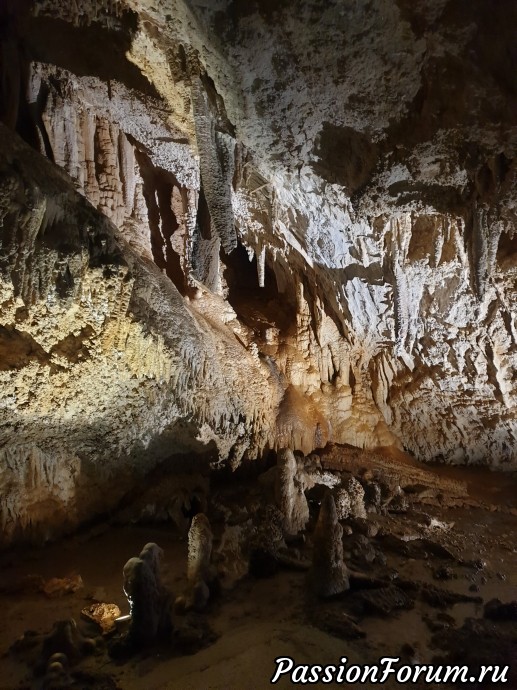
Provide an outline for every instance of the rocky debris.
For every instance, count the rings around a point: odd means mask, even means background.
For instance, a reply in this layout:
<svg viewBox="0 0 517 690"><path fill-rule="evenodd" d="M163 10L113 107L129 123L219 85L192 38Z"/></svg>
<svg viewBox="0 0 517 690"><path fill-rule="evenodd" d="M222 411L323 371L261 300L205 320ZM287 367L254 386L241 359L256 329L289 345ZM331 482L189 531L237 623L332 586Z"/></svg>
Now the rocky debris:
<svg viewBox="0 0 517 690"><path fill-rule="evenodd" d="M378 537L380 544L384 550L388 550L402 557L425 560L432 557L447 561L459 565L468 565L468 563L458 556L445 546L439 543L424 537L416 536L416 538L405 540L400 538L393 534L381 533Z"/></svg>
<svg viewBox="0 0 517 690"><path fill-rule="evenodd" d="M352 529L354 533L360 534L365 536L370 539L374 538L378 535L379 531L379 526L371 518L367 519L359 518L349 518L347 523Z"/></svg>
<svg viewBox="0 0 517 690"><path fill-rule="evenodd" d="M88 620L93 621L99 626L103 634L109 634L115 631L116 627L116 621L121 615L120 609L116 604L108 603L96 602L82 609L81 615Z"/></svg>
<svg viewBox="0 0 517 690"><path fill-rule="evenodd" d="M397 486L408 493L420 486L422 490L429 491L432 498L440 494L449 501L456 499L468 502L469 498L466 482L446 477L439 473L433 472L407 455L392 455L388 453L384 454L370 450L363 450L350 446L334 444L328 444L320 454L322 466L327 469L337 471L346 470L356 476L361 476L368 472L371 477L379 477L383 495L383 502L389 501Z"/></svg>
<svg viewBox="0 0 517 690"><path fill-rule="evenodd" d="M483 601L482 597L478 596L458 593L435 587L429 584L427 584L420 589L420 597L428 604L436 608L447 608L458 603L470 603L481 604Z"/></svg>
<svg viewBox="0 0 517 690"><path fill-rule="evenodd" d="M298 549L286 547L279 550L277 554L277 560L279 565L286 570L299 571L303 572L310 570L312 564L311 561L300 554Z"/></svg>
<svg viewBox="0 0 517 690"><path fill-rule="evenodd" d="M43 682L42 690L122 690L113 678L106 674L86 672L81 670L75 670L68 673L59 669L59 665L53 666L46 675Z"/></svg>
<svg viewBox="0 0 517 690"><path fill-rule="evenodd" d="M300 472L294 453L288 449L280 449L277 456L277 470L275 491L277 504L284 517L284 532L288 535L295 535L304 529L310 517L308 504L305 494L307 483L304 471Z"/></svg>
<svg viewBox="0 0 517 690"><path fill-rule="evenodd" d="M334 606L329 607L319 604L318 609L313 611L310 619L313 624L320 629L336 637L346 640L356 640L366 638L366 632L358 624L357 620L344 611Z"/></svg>
<svg viewBox="0 0 517 690"><path fill-rule="evenodd" d="M428 583L414 580L409 580L402 578L398 578L396 582L398 587L407 592L413 593L426 603L434 608L444 609L452 606L458 603L472 603L479 604L483 602L483 597L460 593L437 587Z"/></svg>
<svg viewBox="0 0 517 690"><path fill-rule="evenodd" d="M374 589L382 588L389 584L389 578L376 577L364 572L349 569L348 573L351 590Z"/></svg>
<svg viewBox="0 0 517 690"><path fill-rule="evenodd" d="M50 598L58 597L77 592L85 586L79 573L75 573L63 578L53 578L46 580L42 583L41 591Z"/></svg>
<svg viewBox="0 0 517 690"><path fill-rule="evenodd" d="M434 633L456 627L456 621L454 617L444 612L441 611L436 614L437 615L433 618L427 614L423 615L422 619L429 629L430 631Z"/></svg>
<svg viewBox="0 0 517 690"><path fill-rule="evenodd" d="M363 565L368 565L373 563L376 557L376 550L370 540L365 535L361 534L355 535L354 533L351 552L354 559Z"/></svg>
<svg viewBox="0 0 517 690"><path fill-rule="evenodd" d="M432 641L434 647L446 651L444 656L437 656L433 659L433 663L467 666L475 677L478 673L481 666L498 666L502 670L505 666L509 666L506 683L500 687L517 687L517 626L513 623L504 624L484 619L467 618L461 627L456 629L452 628L441 630L433 636ZM486 682L481 688L498 687L490 682L487 675Z"/></svg>
<svg viewBox="0 0 517 690"><path fill-rule="evenodd" d="M454 572L452 568L447 566L439 566L433 570L433 578L437 580L449 580L453 579L458 576Z"/></svg>
<svg viewBox="0 0 517 690"><path fill-rule="evenodd" d="M328 491L321 505L319 514L313 537L313 552L312 565L309 575L309 579L312 591L319 597L324 598L332 597L349 589L348 576L343 554L342 528L338 520L333 495Z"/></svg>
<svg viewBox="0 0 517 690"><path fill-rule="evenodd" d="M96 642L93 638L87 637L83 634L77 625L75 619L71 618L69 619L55 622L51 633L43 641L40 660L37 667L42 670L46 670L50 659L55 655L59 655L63 666L65 661L61 657L65 657L67 661L67 665L76 665L84 656L93 654L97 647Z"/></svg>
<svg viewBox="0 0 517 690"><path fill-rule="evenodd" d="M398 486L393 496L387 504L387 508L389 512L399 514L404 513L408 511L410 506L408 497L404 491Z"/></svg>
<svg viewBox="0 0 517 690"><path fill-rule="evenodd" d="M407 593L395 585L387 585L389 586L379 588L362 590L354 595L354 602L359 602L364 614L387 616L396 611L404 609L407 610L414 607L414 599L410 597Z"/></svg>
<svg viewBox="0 0 517 690"><path fill-rule="evenodd" d="M39 575L28 575L15 582L11 582L1 587L0 590L5 593L13 593L29 592L45 594L49 598L58 598L66 595L73 594L83 589L84 583L79 573L71 573L61 578L55 577L46 579Z"/></svg>

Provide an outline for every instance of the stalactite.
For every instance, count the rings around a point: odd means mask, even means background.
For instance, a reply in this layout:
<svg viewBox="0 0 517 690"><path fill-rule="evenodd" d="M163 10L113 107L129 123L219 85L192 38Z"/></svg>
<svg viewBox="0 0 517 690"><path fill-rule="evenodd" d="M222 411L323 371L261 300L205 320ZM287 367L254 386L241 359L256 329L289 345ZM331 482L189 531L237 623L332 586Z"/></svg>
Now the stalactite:
<svg viewBox="0 0 517 690"><path fill-rule="evenodd" d="M472 263L471 267L475 292L479 299L483 299L486 289L489 275L488 270L488 228L486 210L481 207L476 207L473 212L472 227Z"/></svg>
<svg viewBox="0 0 517 690"><path fill-rule="evenodd" d="M263 288L265 285L265 269L266 249L264 245L257 255L257 263L258 281L259 287Z"/></svg>
<svg viewBox="0 0 517 690"><path fill-rule="evenodd" d="M228 136L216 131L215 122L206 101L206 96L200 79L194 79L192 85L192 95L197 142L200 158L201 176L207 202L214 228L220 239L223 248L226 253L230 253L237 245L237 241L232 203L233 155L234 141Z"/></svg>

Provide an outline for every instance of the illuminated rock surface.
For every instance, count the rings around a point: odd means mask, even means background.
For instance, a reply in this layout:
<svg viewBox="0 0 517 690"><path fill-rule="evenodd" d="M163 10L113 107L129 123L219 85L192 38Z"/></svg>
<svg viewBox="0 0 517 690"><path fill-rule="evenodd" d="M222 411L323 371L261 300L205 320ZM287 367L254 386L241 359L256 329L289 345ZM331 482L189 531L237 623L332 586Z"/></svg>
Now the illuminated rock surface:
<svg viewBox="0 0 517 690"><path fill-rule="evenodd" d="M273 449L289 448L307 453L331 441L367 448L405 448L419 459L516 469L516 314L517 243L515 239L517 104L514 3L471 3L442 0L358 2L252 2L160 0L64 2L39 0L23 15L24 3L7 2L2 14L1 121L0 162L0 474L2 541L30 535L49 537L111 507L160 462L180 455L234 468Z"/></svg>

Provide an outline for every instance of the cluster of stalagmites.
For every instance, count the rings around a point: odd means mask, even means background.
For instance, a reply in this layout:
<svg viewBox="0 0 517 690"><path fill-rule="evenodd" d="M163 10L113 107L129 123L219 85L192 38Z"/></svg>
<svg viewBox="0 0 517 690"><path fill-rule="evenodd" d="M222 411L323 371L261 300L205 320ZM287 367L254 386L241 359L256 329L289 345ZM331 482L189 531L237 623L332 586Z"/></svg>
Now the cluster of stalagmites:
<svg viewBox="0 0 517 690"><path fill-rule="evenodd" d="M213 636L208 626L192 624L188 617L190 611L199 613L207 607L210 599L217 590L218 573L212 563L212 550L213 536L209 521L205 514L199 513L192 520L188 535L187 586L184 594L174 599L172 592L162 583L161 564L164 552L156 543L147 543L137 557L130 558L123 567L123 589L129 603L129 614L116 619L114 627L108 645L109 654L115 658L123 658L157 644L176 643L179 649L193 651ZM74 618L56 622L50 635L43 640L41 655L36 667L36 675L43 675L42 690L63 690L78 687L72 668L86 655L96 653L102 645L95 637L86 637L78 627ZM33 644L25 635L19 648Z"/></svg>
<svg viewBox="0 0 517 690"><path fill-rule="evenodd" d="M371 550L367 535L373 526L367 521L368 513L403 512L408 508L408 498L394 478L357 477L346 471L332 471L323 469L320 457L314 453L306 457L289 449L283 449L278 452L276 465L258 479L267 503L258 510L250 540L249 571L254 576L270 576L280 567L308 570L308 581L311 591L320 598L329 598L346 591L349 584L343 549L343 536L356 533L356 553L363 562L383 561L382 553ZM299 546L312 545L312 563L300 556ZM317 519L311 518L311 505L320 506Z"/></svg>
<svg viewBox="0 0 517 690"><path fill-rule="evenodd" d="M162 550L154 543L147 544L137 558L131 558L123 568L124 588L130 607L130 623L127 631L118 643L126 650L140 649L175 633L174 617L192 613L201 614L224 582L233 566L242 574L263 577L272 575L281 567L306 571L310 591L319 598L331 598L349 589L349 573L344 559L343 544L344 525L348 535L352 530L352 523L360 541L368 531L367 513L385 511L398 501L401 511L404 493L395 481L376 481L371 476L363 481L345 471L331 471L323 469L320 457L315 454L305 457L288 449L281 449L277 455L277 465L259 477L260 499L251 521L246 507L240 517L219 505L225 524L218 551L214 552L214 535L208 517L202 512L193 516L188 533L187 584L183 593L174 599L163 585L160 573ZM302 555L303 547L312 544L312 562ZM316 518L310 504L320 507ZM239 558L246 562L239 570ZM363 553L364 560L368 560L369 554Z"/></svg>
<svg viewBox="0 0 517 690"><path fill-rule="evenodd" d="M207 514L200 512L192 516L188 531L186 585L177 597L170 591L162 571L163 550L155 543L147 543L138 555L129 559L123 568L123 589L129 605L129 614L113 620L113 625L106 637L109 654L115 658L123 658L158 645L171 645L177 650L194 651L216 638L208 623L212 600L247 575L263 578L272 576L281 568L306 572L307 594L317 607L349 590L352 578L357 578L357 571L349 570L345 562L344 543L354 563L370 564L374 562L384 565L382 554L370 545L374 523L367 519L369 513L405 510L408 498L394 479L325 468L318 454L306 456L283 448L278 452L276 465L261 475L240 506L229 507L217 494L201 503L218 525L215 537ZM99 638L84 636L73 619L57 622L50 636L45 639L38 668L45 690L76 687L73 668L87 654L99 652ZM346 540L353 533L352 543Z"/></svg>
<svg viewBox="0 0 517 690"><path fill-rule="evenodd" d="M156 543L147 543L139 556L129 559L123 569L124 590L130 606L130 625L124 641L128 648L136 648L152 643L162 634L167 634L171 630L170 596L161 583L160 570L160 564L163 554L162 550Z"/></svg>
<svg viewBox="0 0 517 690"><path fill-rule="evenodd" d="M146 544L139 556L129 559L123 569L123 586L130 608L128 631L112 646L112 655L135 651L153 644L185 633L175 624L174 613L182 615L191 611L202 612L218 588L218 572L212 564L213 533L209 521L205 514L199 513L193 517L188 534L187 584L185 592L174 600L172 593L163 585L160 570L160 565L164 551L155 543Z"/></svg>

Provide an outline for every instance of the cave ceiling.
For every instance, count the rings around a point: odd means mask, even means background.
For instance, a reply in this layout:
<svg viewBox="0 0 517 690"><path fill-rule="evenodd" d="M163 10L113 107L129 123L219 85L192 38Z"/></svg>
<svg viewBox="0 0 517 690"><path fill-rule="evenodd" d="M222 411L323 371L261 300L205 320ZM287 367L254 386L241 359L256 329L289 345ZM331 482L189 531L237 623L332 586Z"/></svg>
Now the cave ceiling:
<svg viewBox="0 0 517 690"><path fill-rule="evenodd" d="M517 295L517 83L516 2L480 0L276 0L89 0L79 3L48 0L20 3L9 0L0 14L1 121L1 311L0 336L2 403L0 410L0 483L10 486L11 503L1 516L9 536L31 523L31 505L45 506L49 495L62 511L80 494L77 522L98 509L91 493L92 476L100 498L113 490L113 478L125 473L111 499L115 502L128 488L128 479L179 453L207 454L213 466L251 461L275 448L289 447L306 453L331 441L368 448L389 447L410 452L421 460L480 464L512 470L517 466L517 327L514 303Z"/></svg>

